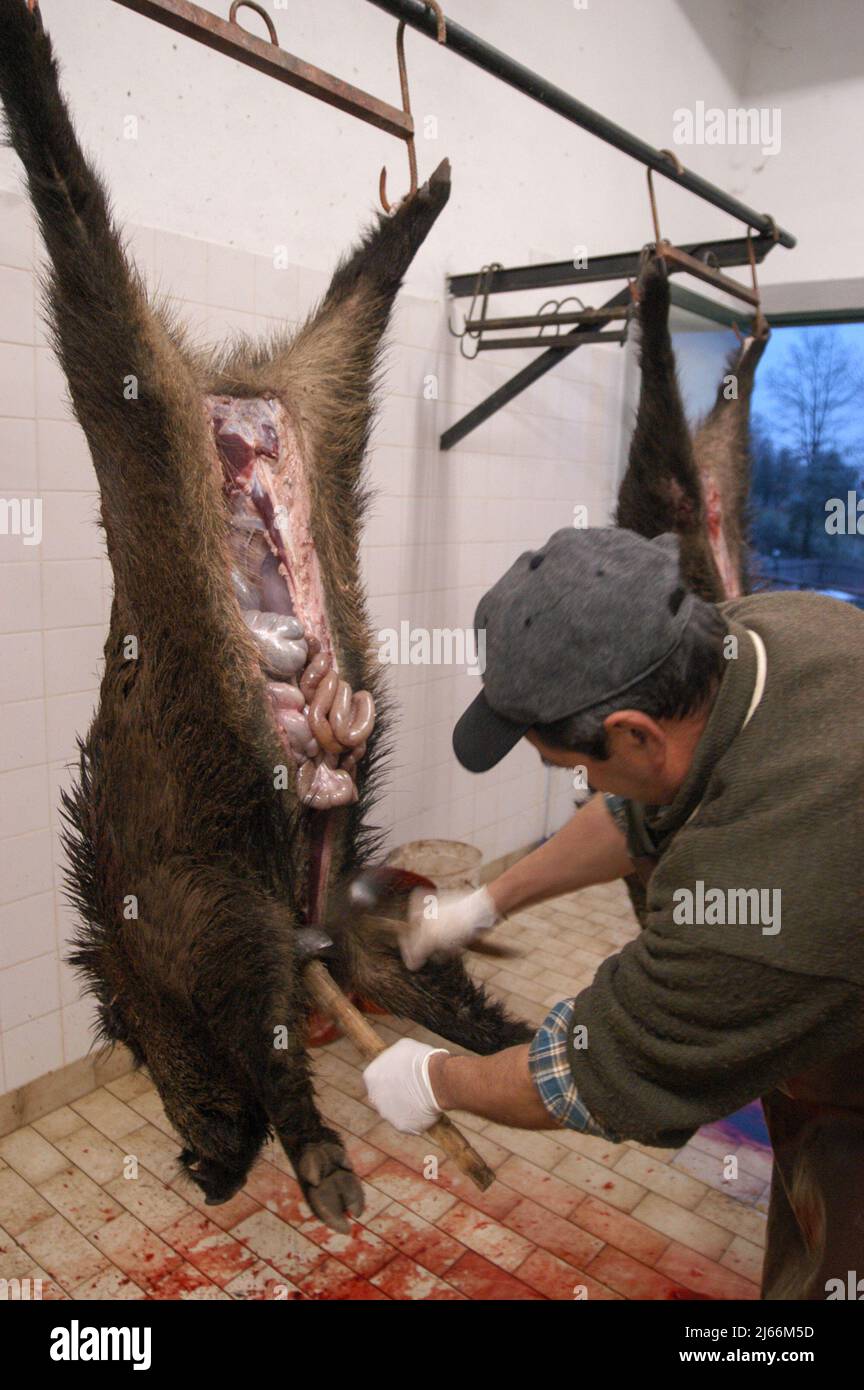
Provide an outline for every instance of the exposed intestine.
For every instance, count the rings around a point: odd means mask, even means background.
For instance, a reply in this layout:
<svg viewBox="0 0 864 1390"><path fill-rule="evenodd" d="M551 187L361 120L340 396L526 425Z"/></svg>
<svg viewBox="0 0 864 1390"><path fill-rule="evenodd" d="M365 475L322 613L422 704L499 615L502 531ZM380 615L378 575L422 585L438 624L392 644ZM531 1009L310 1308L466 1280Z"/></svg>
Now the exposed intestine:
<svg viewBox="0 0 864 1390"><path fill-rule="evenodd" d="M310 500L297 439L281 404L268 398L207 397L217 450L221 460L230 521L229 537L232 553L231 584L243 618L255 642L263 670L273 719L284 750L296 768L296 790L301 803L317 811L347 805L357 800L356 771L375 721L374 701L368 691L353 692L339 671L327 618L322 579L310 523Z"/></svg>

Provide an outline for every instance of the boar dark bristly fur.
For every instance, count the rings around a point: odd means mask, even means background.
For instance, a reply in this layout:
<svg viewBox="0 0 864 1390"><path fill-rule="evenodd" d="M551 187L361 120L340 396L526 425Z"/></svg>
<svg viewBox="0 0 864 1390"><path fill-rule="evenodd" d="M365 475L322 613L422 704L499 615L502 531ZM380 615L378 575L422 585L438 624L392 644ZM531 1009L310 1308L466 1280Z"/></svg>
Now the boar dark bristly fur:
<svg viewBox="0 0 864 1390"><path fill-rule="evenodd" d="M691 435L680 394L668 321L670 301L668 277L664 264L653 252L647 255L641 272L639 305L641 386L636 423L630 447L628 467L619 490L616 523L649 538L671 531L680 535L682 575L689 588L706 600L716 602L748 592L746 511L750 472L748 442L750 401L756 368L770 336L765 325L730 357L711 412ZM735 394L726 391L729 378L735 379Z"/></svg>
<svg viewBox="0 0 864 1390"><path fill-rule="evenodd" d="M730 356L712 410L691 436L680 393L669 326L670 291L666 267L651 247L645 254L639 278L639 309L641 384L636 422L630 446L627 470L619 490L615 523L650 539L670 531L680 537L682 577L689 588L707 602L717 602L749 592L747 514L750 473L749 446L749 409L756 368L770 336L763 320L752 338ZM638 920L645 921L646 893L642 881L633 874L625 880ZM734 394L726 391L730 377L736 382Z"/></svg>
<svg viewBox="0 0 864 1390"><path fill-rule="evenodd" d="M50 261L44 288L57 353L93 457L115 590L99 708L82 748L80 782L66 802L72 892L83 919L73 960L97 998L103 1038L124 1043L151 1074L183 1145L182 1164L210 1202L225 1201L239 1188L268 1134L279 1136L315 1213L339 1230L362 1208L362 1195L338 1137L316 1112L304 1041L308 1003L294 937L309 901L309 874L325 815L332 828L331 887L376 853L376 834L363 826L384 746L375 735L357 773L358 803L321 813L301 806L294 788L274 789L274 770L285 758L267 707L260 661L230 586L226 502L204 399L219 394L281 401L300 442L311 494L311 534L320 563L334 652L351 688L371 690L383 706L357 562L364 499L362 477L382 335L405 270L448 199L450 167L444 162L414 200L378 223L337 271L319 309L294 338L233 346L217 356L194 352L163 307L151 304L113 226L104 189L80 150L58 87L56 64L39 16L21 0L0 0L0 88L11 142L22 161ZM458 962L432 963L413 976L404 969L392 938L381 940L350 919L337 939L332 969L339 982L475 1051L492 1052L532 1035L487 999Z"/></svg>

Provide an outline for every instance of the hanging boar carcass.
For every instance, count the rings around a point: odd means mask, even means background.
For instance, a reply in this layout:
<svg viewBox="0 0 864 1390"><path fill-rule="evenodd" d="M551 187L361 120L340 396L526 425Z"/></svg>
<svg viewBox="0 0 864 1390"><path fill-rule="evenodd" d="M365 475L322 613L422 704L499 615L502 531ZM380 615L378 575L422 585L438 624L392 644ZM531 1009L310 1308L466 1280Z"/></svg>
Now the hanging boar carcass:
<svg viewBox="0 0 864 1390"><path fill-rule="evenodd" d="M207 354L193 349L165 308L151 302L113 224L104 188L82 154L59 89L56 64L38 12L21 0L0 0L0 88L10 141L21 159L48 255L44 292L54 343L95 467L115 588L98 710L82 744L78 785L66 799L72 894L83 920L72 959L96 997L103 1039L122 1042L150 1073L183 1147L182 1166L212 1204L225 1201L240 1188L265 1139L277 1135L316 1214L339 1230L362 1209L362 1194L340 1140L316 1110L305 1044L307 1001L297 929L323 920L353 874L377 853L378 839L366 823L389 725L359 571L358 550L365 498L362 477L383 335L402 276L449 198L449 165L444 161L417 195L375 226L339 267L316 312L296 334ZM403 968L393 936L378 935L347 915L328 966L340 985L483 1054L532 1036L474 985L458 960L431 962L415 975Z"/></svg>
<svg viewBox="0 0 864 1390"><path fill-rule="evenodd" d="M752 334L729 359L712 409L691 433L681 398L669 325L670 296L668 274L662 257L649 248L638 280L641 382L636 422L617 502L616 523L650 539L669 531L680 537L682 577L687 586L708 602L719 602L749 593L747 505L750 481L749 412L756 369L769 339L769 329L759 313Z"/></svg>
<svg viewBox="0 0 864 1390"><path fill-rule="evenodd" d="M615 523L651 539L665 533L675 533L680 540L681 576L686 586L707 602L718 603L750 592L747 513L750 482L749 426L750 404L756 369L767 344L770 331L760 311L753 332L729 358L711 411L691 432L681 397L669 324L670 296L668 272L661 256L649 247L644 255L638 285L641 381L636 421L629 448L628 465L619 489ZM626 881L634 911L643 922L647 896L642 879L633 874Z"/></svg>

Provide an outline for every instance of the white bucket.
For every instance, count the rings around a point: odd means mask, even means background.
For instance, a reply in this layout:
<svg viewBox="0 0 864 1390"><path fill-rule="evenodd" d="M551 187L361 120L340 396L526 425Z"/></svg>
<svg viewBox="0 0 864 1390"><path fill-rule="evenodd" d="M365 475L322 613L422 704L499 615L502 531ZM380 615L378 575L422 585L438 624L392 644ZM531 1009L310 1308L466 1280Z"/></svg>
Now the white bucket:
<svg viewBox="0 0 864 1390"><path fill-rule="evenodd" d="M483 856L480 850L467 843L446 840L427 839L410 842L397 848L388 855L386 865L411 871L430 879L438 889L476 888L479 884L479 872Z"/></svg>

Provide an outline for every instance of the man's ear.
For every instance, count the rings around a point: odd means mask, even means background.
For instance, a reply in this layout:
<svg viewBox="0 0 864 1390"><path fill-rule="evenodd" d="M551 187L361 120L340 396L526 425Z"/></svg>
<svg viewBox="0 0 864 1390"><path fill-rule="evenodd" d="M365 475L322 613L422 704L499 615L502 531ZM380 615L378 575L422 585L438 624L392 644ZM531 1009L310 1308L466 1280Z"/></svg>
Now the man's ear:
<svg viewBox="0 0 864 1390"><path fill-rule="evenodd" d="M667 742L666 734L655 720L641 711L635 710L619 710L604 719L604 727L613 752L648 759L653 764L662 764L665 757Z"/></svg>

